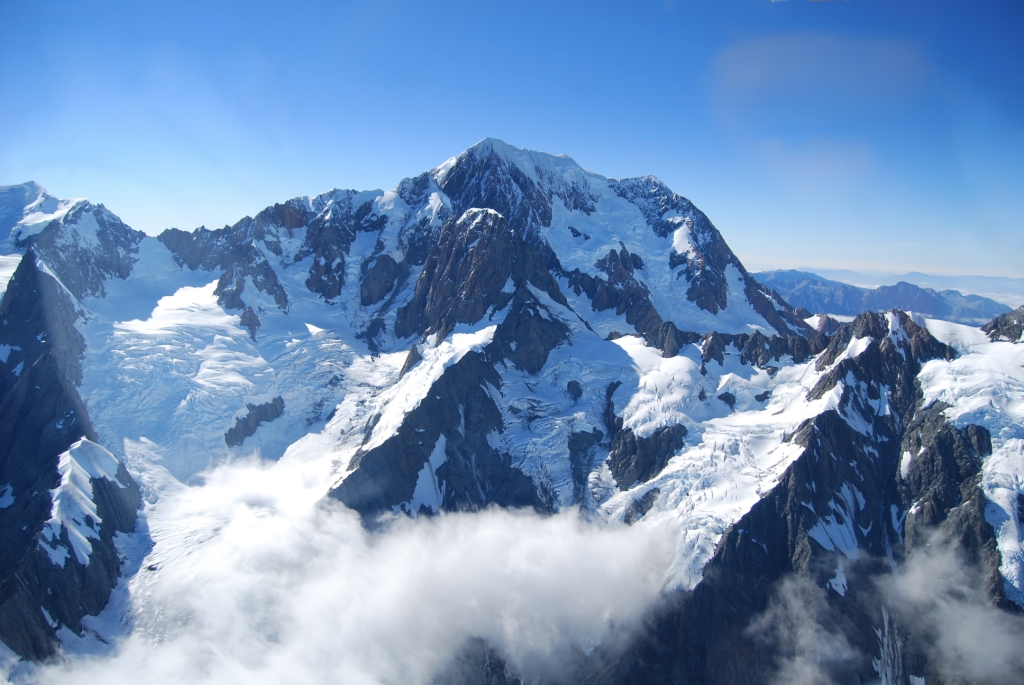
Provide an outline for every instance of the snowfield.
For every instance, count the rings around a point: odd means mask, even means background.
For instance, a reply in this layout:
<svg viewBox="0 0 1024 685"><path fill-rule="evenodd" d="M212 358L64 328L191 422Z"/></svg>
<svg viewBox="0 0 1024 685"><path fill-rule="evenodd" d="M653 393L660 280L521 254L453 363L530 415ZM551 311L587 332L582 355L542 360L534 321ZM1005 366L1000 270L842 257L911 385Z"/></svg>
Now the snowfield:
<svg viewBox="0 0 1024 685"><path fill-rule="evenodd" d="M482 638L525 678L549 672L567 656L626 643L664 592L696 588L723 535L778 483L805 448L790 439L805 421L833 409L855 430L872 436L871 422L840 404L845 389L859 382L850 373L815 401L808 396L823 376L869 349L871 338L853 338L826 368L784 356L759 368L728 343L720 361L705 358L704 343L685 344L672 357L649 345L614 307L601 312L568 285L571 271L611 279L596 263L621 248L635 256L631 273L659 315L685 332L771 335L775 331L747 299L742 268L728 262L720 274L727 304L714 315L686 298L683 258L699 253L694 209L657 215L670 232L655 233L648 208L628 200L619 182L584 170L568 157L534 153L488 139L473 153L492 152L541 187L551 205L550 225L535 225L564 271L553 275L566 304L530 282L515 295L532 297L538 319L568 331L535 374L493 355L498 385L484 384L504 422L485 441L531 479L554 513L488 508L472 513L446 513L439 470L455 437L440 435L417 476L412 497L372 524L327 495L347 477L357 458L393 438L447 370L467 357L502 350L498 332L514 305L496 305L475 323L459 323L446 335L395 337L399 308L413 299L421 263L370 306L359 286L378 263L402 264L415 247L410 230L437 231L458 205L440 189L467 153L387 192L332 191L272 208L309 211L320 222L366 207L366 224L352 230L344 254L307 250L308 226L274 225L242 245L277 278L278 297L255 268L236 277L245 307L225 308L221 267L190 269L157 238L139 237L132 272L74 300L85 345L80 391L100 444L82 438L59 457L59 483L39 543L56 566L88 562L100 521L91 482L115 477L123 463L141 487L144 504L135 533L116 535L122 574L103 613L85 618L83 635L59 628L67 660L34 666L0 650L0 670L14 682L290 682L427 683L469 639ZM1008 597L1024 607L1024 344L991 341L978 329L919 317L919 323L958 352L957 359L929 361L918 376L926 403L942 402L955 425L981 424L992 434L993 452L982 464L987 521L995 528ZM609 460L614 417L639 440L680 425L686 433L662 469L645 482L616 482ZM860 556L851 513L865 507L862 492L847 482L807 533L822 547L855 562ZM0 258L0 297L20 259L15 244L65 221L83 201L58 201L41 190L11 229ZM61 236L84 249L101 250L101 224L87 211ZM591 435L584 495L570 435ZM330 298L310 286L317 268L345 282ZM845 598L851 567L838 557L828 587ZM20 493L0 482L0 511L14 506ZM892 411L883 387L865 413ZM889 336L907 336L896 314L888 314ZM280 411L257 422L253 412L277 401ZM20 349L0 344L0 365ZM905 478L915 455L907 453L899 467ZM242 324L246 313L259 317L258 328ZM501 292L507 297L517 290L511 277ZM246 427L240 444L228 435Z"/></svg>

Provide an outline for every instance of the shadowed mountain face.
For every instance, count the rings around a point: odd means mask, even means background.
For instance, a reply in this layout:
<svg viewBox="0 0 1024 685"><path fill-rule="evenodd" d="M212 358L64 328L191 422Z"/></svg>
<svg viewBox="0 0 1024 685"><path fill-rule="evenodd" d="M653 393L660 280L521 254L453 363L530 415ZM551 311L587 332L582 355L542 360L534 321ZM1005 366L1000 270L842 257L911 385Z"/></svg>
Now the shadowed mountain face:
<svg viewBox="0 0 1024 685"><path fill-rule="evenodd" d="M144 587L190 575L231 521L184 507L213 482L218 496L263 518L355 510L369 535L386 535L391 520L501 507L580 517L603 530L657 532L674 542L661 593L641 629L607 642L581 640L553 672L538 672L492 639L469 633L434 682L743 683L796 682L976 682L937 652L943 629L892 589L922 564L946 554L971 581L970 609L995 625L1024 608L1019 402L1002 400L1024 394L1020 315L1002 313L982 330L954 323L990 310L984 299L900 285L869 291L791 271L751 277L707 216L653 177L613 180L585 170L569 158L528 151L489 139L389 191L338 191L288 200L220 229L168 230L155 239L136 232L100 205L54 199L35 183L0 189L0 223L9 257L21 259L0 304L0 640L25 659L42 660L92 636L115 643L128 633L104 635L96 624L131 631L134 601L159 628L163 613L146 592L129 593L122 615L94 623L115 584L142 567ZM291 487L286 508L252 479L233 492L227 480L231 463L252 466ZM796 308L857 316L849 324L821 318ZM264 553L288 543L268 533ZM144 541L130 549L122 532ZM936 590L935 606L953 601Z"/></svg>
<svg viewBox="0 0 1024 685"><path fill-rule="evenodd" d="M27 252L0 302L0 347L5 351L6 363L0 366L0 475L6 501L0 513L0 639L20 656L38 659L55 655L59 645L55 629L62 625L81 633L81 617L100 612L117 580L120 561L112 539L117 532L132 532L140 503L138 487L123 465L97 444L98 438L77 389L81 381L84 340L74 326L78 313L73 299L57 280L40 269L33 251ZM81 489L87 489L94 508L74 516L72 502ZM81 480L75 480L75 469L83 468Z"/></svg>
<svg viewBox="0 0 1024 685"><path fill-rule="evenodd" d="M754 276L761 283L777 292L791 304L813 313L855 316L864 311L886 311L893 308L919 313L923 315L970 325L980 325L1010 310L1007 306L978 295L964 295L955 290L938 291L904 282L872 289L864 288L822 278L812 273L790 270L758 273Z"/></svg>

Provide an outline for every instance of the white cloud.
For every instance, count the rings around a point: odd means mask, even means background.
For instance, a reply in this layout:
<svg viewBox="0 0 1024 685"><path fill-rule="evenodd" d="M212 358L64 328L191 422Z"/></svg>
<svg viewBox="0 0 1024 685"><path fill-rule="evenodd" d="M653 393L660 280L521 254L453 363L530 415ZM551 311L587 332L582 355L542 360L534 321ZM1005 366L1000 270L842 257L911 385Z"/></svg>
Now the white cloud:
<svg viewBox="0 0 1024 685"><path fill-rule="evenodd" d="M471 638L482 638L516 669L525 674L553 671L567 656L624 638L662 590L672 546L649 530L583 522L574 511L547 517L524 511L491 510L418 519L396 518L382 532L367 533L355 513L335 503L304 504L272 488L274 470L254 465L221 468L202 486L166 493L150 516L156 547L146 563L158 566L156 571L142 570L130 585L134 631L108 656L75 659L37 671L33 679L43 683L319 683L426 683Z"/></svg>

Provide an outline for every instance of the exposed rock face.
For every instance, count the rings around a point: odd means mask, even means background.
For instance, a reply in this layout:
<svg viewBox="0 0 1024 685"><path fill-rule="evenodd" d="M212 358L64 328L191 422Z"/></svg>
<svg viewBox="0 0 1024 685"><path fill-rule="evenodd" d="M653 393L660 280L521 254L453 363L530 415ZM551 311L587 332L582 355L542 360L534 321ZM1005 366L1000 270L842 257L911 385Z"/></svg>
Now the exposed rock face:
<svg viewBox="0 0 1024 685"><path fill-rule="evenodd" d="M517 367L529 373L537 373L545 364L551 351L568 339L569 331L565 324L547 313L547 308L537 295L526 282L521 282L516 288L509 306L509 311L504 320L498 327L495 337L495 343L500 346L500 354Z"/></svg>
<svg viewBox="0 0 1024 685"><path fill-rule="evenodd" d="M400 265L389 255L381 255L364 265L364 275L361 285L361 305L369 306L380 302L394 286L400 271Z"/></svg>
<svg viewBox="0 0 1024 685"><path fill-rule="evenodd" d="M635 499L625 513L623 521L627 524L632 524L644 516L653 506L659 495L661 494L659 488L653 488L646 492L642 497Z"/></svg>
<svg viewBox="0 0 1024 685"><path fill-rule="evenodd" d="M512 465L510 456L492 448L487 435L504 433L504 419L486 387L501 391L502 381L494 366L508 362L530 374L542 369L552 349L567 340L569 332L565 324L548 314L544 298L563 305L565 300L552 276L543 266L543 256L496 211L471 209L442 227L437 243L428 251L410 303L399 309L394 334L442 340L459 324L499 319L492 343L481 352L468 353L435 382L420 405L407 415L396 435L352 460L351 472L331 494L353 508L370 515L409 505L426 468L438 486L438 508L453 510L474 509L492 502L507 506L526 506L549 510L553 505L542 487ZM402 376L422 358L418 347L413 347L403 367ZM431 467L431 456L440 443L444 448L443 464ZM578 457L581 480L585 482L584 464L590 445L585 446ZM586 487L577 485L582 497Z"/></svg>
<svg viewBox="0 0 1024 685"><path fill-rule="evenodd" d="M397 433L378 446L356 455L348 475L329 495L367 516L403 509L409 513L430 513L441 508L452 511L475 510L492 502L504 506L531 506L546 510L551 506L539 497L537 488L530 478L512 466L509 457L489 445L488 434L504 431L502 416L485 386L501 388L501 379L492 366L496 360L483 353L470 352L452 366L431 387L418 407L407 414ZM436 488L435 506L412 505L420 479ZM431 458L438 448L443 452L435 464ZM369 426L368 439L372 434L373 426Z"/></svg>
<svg viewBox="0 0 1024 685"><path fill-rule="evenodd" d="M708 218L687 199L674 193L653 176L617 181L613 187L616 193L638 206L657 236L666 237L678 231L685 231L693 248L684 255L673 251L670 263L673 267L684 267L677 274L677 278L684 278L689 285L685 296L701 308L714 314L727 307L726 267L731 266L738 270L744 282L744 293L751 305L782 335L789 335L797 331L806 331L807 327L780 298L776 307L755 280L751 277ZM672 213L672 219L665 218Z"/></svg>
<svg viewBox="0 0 1024 685"><path fill-rule="evenodd" d="M1024 306L1023 306L1011 312L998 316L983 327L983 331L994 341L1000 340L1004 340L1016 343L1021 341L1024 334Z"/></svg>
<svg viewBox="0 0 1024 685"><path fill-rule="evenodd" d="M840 322L832 317L828 316L820 316L816 329L820 333L829 336L834 335L841 327Z"/></svg>
<svg viewBox="0 0 1024 685"><path fill-rule="evenodd" d="M447 203L440 196L437 185L428 173L402 182L393 194L337 190L310 198L298 198L265 209L253 218L246 217L234 225L211 231L201 227L191 232L169 229L159 236L180 266L221 273L215 292L224 308L242 310L242 322L255 340L264 310L254 303L266 295L281 312L289 311L289 299L280 279L281 270L309 263L305 286L328 302L335 302L341 297L351 260L358 260L358 281L350 285L359 291L358 303L365 308L376 306L386 314L413 268L422 265L437 238L437 230L452 216ZM377 341L384 330L383 318L371 318L361 336L377 351ZM361 233L376 236L375 248L364 254L351 254L353 243ZM255 291L244 295L248 283Z"/></svg>
<svg viewBox="0 0 1024 685"><path fill-rule="evenodd" d="M248 410L245 416L237 418L235 425L225 433L225 442L230 447L241 446L246 438L252 436L261 424L270 422L280 417L284 411L284 401L282 397L278 396L271 401L257 405L251 403L246 405Z"/></svg>
<svg viewBox="0 0 1024 685"><path fill-rule="evenodd" d="M419 277L412 300L398 311L395 333L402 338L417 333L425 335L436 332L441 340L459 323L476 323L487 311L503 309L511 299L511 288L503 290L512 277L514 252L525 247L511 232L505 218L495 211L472 209L462 215L458 221L447 224L442 230L436 246L430 250Z"/></svg>
<svg viewBox="0 0 1024 685"><path fill-rule="evenodd" d="M43 230L16 240L16 247L23 249L31 248L54 272L65 287L78 299L88 296L101 297L106 294L104 282L111 277L127 279L136 261L140 243L146 234L130 228L103 206L81 201L60 219L51 221Z"/></svg>
<svg viewBox="0 0 1024 685"><path fill-rule="evenodd" d="M570 457L570 465L573 482L573 494L575 501L587 508L593 508L593 496L588 486L588 478L596 463L596 451L605 434L598 429L590 431L571 432L568 437L568 449Z"/></svg>
<svg viewBox="0 0 1024 685"><path fill-rule="evenodd" d="M635 266L633 256L620 242L621 251L611 251L594 265L607 275L607 279L584 273L577 269L568 274L568 284L577 294L584 293L591 299L594 312L614 310L616 314L625 315L626 321L647 340L670 354L675 354L681 345L691 341L689 336L678 331L675 325L664 321L651 302L648 288L634 277Z"/></svg>
<svg viewBox="0 0 1024 685"><path fill-rule="evenodd" d="M836 366L822 381L823 388L844 383L840 405L805 423L791 439L805 448L774 489L741 518L722 539L698 586L692 592L681 592L658 613L651 628L624 659L592 659L580 681L599 683L767 683L776 678L778 647L751 628L784 578L801 578L824 591L823 631L840 634L852 648L846 658L818 664L835 682L865 682L879 677L879 667L902 674L897 682L908 682L907 675L928 676L928 682L945 682L919 624L895 625L878 593L875 579L891 573L892 566L884 560L900 563L931 542L953 545L984 578L990 603L1009 606L1002 594L992 527L985 522L977 474L981 458L991 449L987 430L974 425L960 430L946 423L941 404L921 409L913 380L921 364L931 358L949 358L955 353L898 312L888 318L867 313L843 328L820 359L819 367ZM882 626L891 631L890 657L898 663L872 663L871 655L879 655ZM869 336L872 340L859 355L835 362L852 339ZM923 532L938 528L939 538L928 538ZM903 452L918 455L900 465Z"/></svg>
<svg viewBox="0 0 1024 685"><path fill-rule="evenodd" d="M628 488L637 483L648 481L659 473L682 446L687 430L682 424L658 428L649 437L637 437L631 429L619 430L612 440L608 463L619 487Z"/></svg>
<svg viewBox="0 0 1024 685"><path fill-rule="evenodd" d="M328 300L338 297L345 282L346 257L358 231L379 231L387 221L387 217L376 212L374 202L349 191L337 194L330 204L330 208L324 207L313 217L308 217L309 228L306 232L306 239L300 252L295 257L296 261L311 257L312 261L306 285L311 291L318 293Z"/></svg>
<svg viewBox="0 0 1024 685"><path fill-rule="evenodd" d="M167 246L180 266L187 266L190 270L222 271L215 292L221 305L228 309L245 309L246 305L241 295L245 288L245 282L248 278L257 289L272 297L277 306L287 311L288 303L287 295L279 283L277 275L258 243L262 242L264 247L272 252L276 241L267 234L265 224L247 217L233 226L211 231L201 227L190 233L175 229L169 229L160 234L159 240Z"/></svg>
<svg viewBox="0 0 1024 685"><path fill-rule="evenodd" d="M69 460L65 470L74 467L69 449L83 438L95 442L97 438L76 387L81 379L80 361L85 343L74 325L77 314L74 301L60 284L38 267L33 250L27 251L0 304L0 344L10 350L5 363L0 364L0 480L13 495L13 504L0 509L0 629L1 640L22 657L40 659L55 655L57 646L56 628L63 626L81 634L81 617L101 611L118 576L119 557L112 540L115 533L133 531L140 500L138 488L123 465L107 454L116 468L105 477L86 478L97 516L74 521L89 528L85 534L92 548L83 560L74 549L64 520L54 518L54 495L70 487L58 466Z"/></svg>
<svg viewBox="0 0 1024 685"><path fill-rule="evenodd" d="M702 349L702 358L705 364L713 360L724 365L724 355L726 347L730 345L741 352L741 363L752 364L760 368L769 368L772 361L777 362L787 355L791 356L796 363L801 363L826 349L831 339L827 335L820 334L808 340L802 337L792 336L785 338L773 335L768 337L756 331L751 334L724 334L715 332L703 336ZM698 337L693 342L702 338Z"/></svg>
<svg viewBox="0 0 1024 685"><path fill-rule="evenodd" d="M374 201L375 195L350 191L335 191L310 200L296 199L267 208L252 218L246 217L232 226L211 231L202 227L191 232L170 228L158 237L169 248L179 264L193 270L222 271L216 292L222 305L230 309L242 309L246 305L241 297L247 278L257 290L271 297L277 307L287 312L288 298L267 255L281 258L285 256L285 243L302 237L299 248L288 255L295 263L311 259L306 286L328 300L338 297L345 282L346 261L352 242L360 231L380 231L387 222L387 216L378 212Z"/></svg>

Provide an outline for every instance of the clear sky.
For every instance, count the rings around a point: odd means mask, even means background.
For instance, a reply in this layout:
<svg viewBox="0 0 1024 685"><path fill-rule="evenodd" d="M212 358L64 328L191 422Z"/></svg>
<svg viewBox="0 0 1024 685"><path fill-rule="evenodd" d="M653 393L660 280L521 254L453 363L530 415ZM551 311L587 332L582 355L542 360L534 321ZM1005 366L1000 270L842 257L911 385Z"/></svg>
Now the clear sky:
<svg viewBox="0 0 1024 685"><path fill-rule="evenodd" d="M1024 277L1024 2L871 0L819 2L753 0L621 2L444 2L440 1L172 3L0 1L0 185L35 180L59 197L89 197L145 231L229 224L272 203L333 188L393 188L401 178L425 171L488 135L534 150L567 153L583 166L610 177L653 174L704 209L749 268L810 266Z"/></svg>

